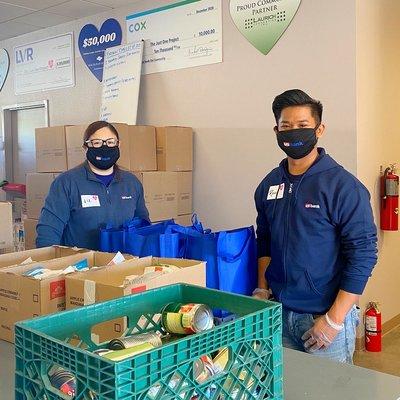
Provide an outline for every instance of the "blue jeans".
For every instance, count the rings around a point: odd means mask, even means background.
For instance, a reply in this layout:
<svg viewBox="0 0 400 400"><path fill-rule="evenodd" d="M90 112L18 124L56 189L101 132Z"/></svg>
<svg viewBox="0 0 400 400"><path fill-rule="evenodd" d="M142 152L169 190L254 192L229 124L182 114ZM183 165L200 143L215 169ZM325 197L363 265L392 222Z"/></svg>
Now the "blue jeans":
<svg viewBox="0 0 400 400"><path fill-rule="evenodd" d="M347 315L344 322L344 329L340 331L334 341L329 347L310 353L319 356L328 358L339 362L353 364L353 354L355 349L356 329L360 321L359 312L359 308L354 305ZM301 339L302 335L314 325L315 317L311 314L300 314L289 310L283 307L283 346L296 350L307 352L304 347L304 343Z"/></svg>

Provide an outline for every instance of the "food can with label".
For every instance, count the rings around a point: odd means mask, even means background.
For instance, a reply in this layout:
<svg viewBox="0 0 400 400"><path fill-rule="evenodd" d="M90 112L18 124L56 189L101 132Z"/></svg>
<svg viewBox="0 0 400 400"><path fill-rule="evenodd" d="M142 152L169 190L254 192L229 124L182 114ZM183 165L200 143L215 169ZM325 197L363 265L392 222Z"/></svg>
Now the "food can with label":
<svg viewBox="0 0 400 400"><path fill-rule="evenodd" d="M200 384L204 383L205 382L214 375L216 374L216 370L215 370L213 361L212 360L209 356L205 355L204 355L194 362L193 367L193 375L195 380Z"/></svg>
<svg viewBox="0 0 400 400"><path fill-rule="evenodd" d="M110 341L109 345L109 349L114 350L119 350L131 348L139 345L148 343L152 345L154 348L162 346L162 341L160 336L154 332L148 332L150 333L137 334L119 338L114 339Z"/></svg>
<svg viewBox="0 0 400 400"><path fill-rule="evenodd" d="M96 350L95 351L94 349L93 354L99 355L97 356L102 356L107 353L112 352L110 351L113 351L108 348L101 348Z"/></svg>
<svg viewBox="0 0 400 400"><path fill-rule="evenodd" d="M126 349L111 351L108 353L106 353L102 356L105 358L114 361L120 361L129 358L146 351L152 350L156 347L149 343L144 343Z"/></svg>
<svg viewBox="0 0 400 400"><path fill-rule="evenodd" d="M53 372L49 373L49 380L53 387L57 389L63 393L71 397L75 397L76 389L76 380L75 376L71 373L65 370L60 367L58 367L53 370Z"/></svg>
<svg viewBox="0 0 400 400"><path fill-rule="evenodd" d="M162 324L165 330L170 333L183 334L191 334L205 331L214 327L214 319L212 311L206 304L198 304L192 303L188 304L176 303L169 303L162 311Z"/></svg>

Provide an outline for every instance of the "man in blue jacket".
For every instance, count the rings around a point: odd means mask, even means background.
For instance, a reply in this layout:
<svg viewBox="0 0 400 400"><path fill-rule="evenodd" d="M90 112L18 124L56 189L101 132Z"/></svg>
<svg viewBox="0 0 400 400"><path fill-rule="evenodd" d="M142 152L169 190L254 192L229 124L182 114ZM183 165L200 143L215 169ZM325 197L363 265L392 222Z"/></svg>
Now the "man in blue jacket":
<svg viewBox="0 0 400 400"><path fill-rule="evenodd" d="M266 176L256 190L255 197L257 212L257 228L259 283L254 295L260 298L268 298L272 296L283 305L283 345L297 350L309 352L343 362L351 363L355 347L355 334L359 319L358 300L364 289L377 260L376 231L368 191L356 178L325 153L324 149L317 147L317 142L326 129L322 121L322 104L299 89L287 91L276 97L272 106L277 125L274 129L279 147L288 155L280 165Z"/></svg>

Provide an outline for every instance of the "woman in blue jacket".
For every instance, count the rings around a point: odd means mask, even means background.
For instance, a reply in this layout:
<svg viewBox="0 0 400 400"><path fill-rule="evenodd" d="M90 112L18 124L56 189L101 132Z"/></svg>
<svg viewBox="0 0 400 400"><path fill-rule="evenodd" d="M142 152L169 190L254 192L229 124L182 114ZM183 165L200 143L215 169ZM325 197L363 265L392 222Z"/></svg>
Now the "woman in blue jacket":
<svg viewBox="0 0 400 400"><path fill-rule="evenodd" d="M116 164L120 156L118 132L112 124L102 121L97 121L89 125L84 133L83 144L86 154L87 161L81 165L58 176L52 184L40 217L37 227L37 247L56 245L76 246L95 250L99 249L99 229L109 223L115 226L120 226L126 221L136 217L149 220L149 216L144 199L143 187L137 178L129 172L121 170Z"/></svg>

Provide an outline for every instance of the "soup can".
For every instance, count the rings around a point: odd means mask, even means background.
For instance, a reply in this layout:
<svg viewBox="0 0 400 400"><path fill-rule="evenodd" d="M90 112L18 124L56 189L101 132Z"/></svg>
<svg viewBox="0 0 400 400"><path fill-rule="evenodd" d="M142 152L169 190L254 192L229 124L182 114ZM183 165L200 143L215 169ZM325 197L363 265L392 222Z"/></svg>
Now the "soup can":
<svg viewBox="0 0 400 400"><path fill-rule="evenodd" d="M154 348L159 347L163 344L160 336L154 332L148 332L150 333L137 334L119 338L114 339L110 341L109 345L109 349L114 350L119 350L131 348L139 345L148 343L152 345Z"/></svg>
<svg viewBox="0 0 400 400"><path fill-rule="evenodd" d="M162 324L165 330L170 333L181 334L191 334L205 331L214 327L214 319L212 311L206 304L198 304L192 303L188 304L176 303L169 303L162 311Z"/></svg>

